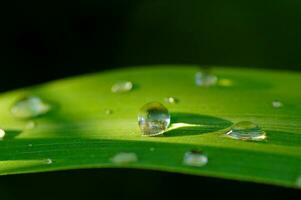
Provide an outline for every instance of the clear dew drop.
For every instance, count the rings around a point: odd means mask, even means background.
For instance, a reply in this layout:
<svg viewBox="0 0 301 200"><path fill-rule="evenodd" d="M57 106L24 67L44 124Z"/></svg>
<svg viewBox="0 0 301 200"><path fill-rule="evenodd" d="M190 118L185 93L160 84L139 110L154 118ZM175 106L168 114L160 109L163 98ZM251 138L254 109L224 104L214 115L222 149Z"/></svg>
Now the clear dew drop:
<svg viewBox="0 0 301 200"><path fill-rule="evenodd" d="M152 146L150 149L151 152L154 152L155 150L154 146L153 148Z"/></svg>
<svg viewBox="0 0 301 200"><path fill-rule="evenodd" d="M283 106L283 103L277 100L276 100L272 102L272 106L275 108L279 108Z"/></svg>
<svg viewBox="0 0 301 200"><path fill-rule="evenodd" d="M165 99L164 97L164 101L167 103L172 104L176 104L180 101L176 98L174 97L167 97Z"/></svg>
<svg viewBox="0 0 301 200"><path fill-rule="evenodd" d="M184 154L183 163L184 165L196 167L200 167L205 166L208 162L208 158L205 154L200 151L192 150L194 151L189 151Z"/></svg>
<svg viewBox="0 0 301 200"><path fill-rule="evenodd" d="M111 91L114 93L123 93L131 91L133 87L133 83L129 81L124 81L120 82L117 82L112 86Z"/></svg>
<svg viewBox="0 0 301 200"><path fill-rule="evenodd" d="M0 129L0 140L2 140L5 136L6 133L5 132L3 129Z"/></svg>
<svg viewBox="0 0 301 200"><path fill-rule="evenodd" d="M243 140L247 140L260 141L266 139L266 133L257 125L251 122L247 121L242 121L233 125L230 131L226 133L227 136L234 139Z"/></svg>
<svg viewBox="0 0 301 200"><path fill-rule="evenodd" d="M142 133L142 135L150 136L154 136L159 135L164 133L168 127L170 123L170 115L168 111L161 103L155 102L145 104L141 109L138 115L138 124Z"/></svg>
<svg viewBox="0 0 301 200"><path fill-rule="evenodd" d="M208 87L213 86L217 84L218 80L217 76L214 75L208 72L204 71L200 71L195 74L195 84L200 87Z"/></svg>
<svg viewBox="0 0 301 200"><path fill-rule="evenodd" d="M51 105L47 103L40 98L35 96L31 96L22 99L16 102L11 109L11 112L14 117L18 118L22 118L26 119L27 118L31 118L35 117L48 113L51 109Z"/></svg>
<svg viewBox="0 0 301 200"><path fill-rule="evenodd" d="M28 144L28 147L32 147L33 145L32 144Z"/></svg>
<svg viewBox="0 0 301 200"><path fill-rule="evenodd" d="M137 157L136 153L128 152L122 152L117 154L111 158L111 162L117 164L124 164L133 163L138 161L138 157Z"/></svg>

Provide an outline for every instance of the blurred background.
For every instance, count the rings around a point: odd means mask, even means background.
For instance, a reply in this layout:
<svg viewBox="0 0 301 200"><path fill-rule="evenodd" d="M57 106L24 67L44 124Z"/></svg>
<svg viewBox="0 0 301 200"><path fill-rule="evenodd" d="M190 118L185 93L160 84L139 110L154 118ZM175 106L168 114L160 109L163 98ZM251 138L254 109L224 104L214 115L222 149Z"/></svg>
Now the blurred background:
<svg viewBox="0 0 301 200"><path fill-rule="evenodd" d="M301 1L295 0L231 0L227 1L219 0L105 0L75 0L47 1L20 0L1 7L2 18L0 44L1 52L0 63L1 69L0 90L4 91L15 88L73 75L126 66L160 64L189 64L234 66L297 70L301 69L301 61L300 57L301 47Z"/></svg>
<svg viewBox="0 0 301 200"><path fill-rule="evenodd" d="M293 70L301 70L301 11L301 0L227 0L105 0L86 0L36 1L28 0L7 2L9 5L1 6L0 10L2 14L1 21L0 46L1 50L0 59L1 72L0 87L1 92L69 76L128 66L162 64L184 64L215 65ZM56 193L62 193L62 197L79 197L90 193L108 196L114 194L121 197L135 197L146 193L152 197L167 197L171 196L197 194L201 197L204 190L206 195L229 194L235 191L237 195L250 194L264 197L294 194L296 190L281 188L250 183L246 183L165 173L134 170L96 170L95 172L87 171L76 171L0 177L0 194L9 199L20 197L44 197L41 199L51 199Z"/></svg>

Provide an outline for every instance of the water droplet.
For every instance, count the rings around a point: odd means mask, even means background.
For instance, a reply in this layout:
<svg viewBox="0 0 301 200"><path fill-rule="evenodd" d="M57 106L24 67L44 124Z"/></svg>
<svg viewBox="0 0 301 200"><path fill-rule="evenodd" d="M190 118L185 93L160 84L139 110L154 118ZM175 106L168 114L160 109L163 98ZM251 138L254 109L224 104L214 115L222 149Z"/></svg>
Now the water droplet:
<svg viewBox="0 0 301 200"><path fill-rule="evenodd" d="M235 139L244 140L249 140L260 141L266 139L266 133L257 125L251 122L247 121L241 121L243 122L239 122L232 126L231 130L230 131L226 133L228 137Z"/></svg>
<svg viewBox="0 0 301 200"><path fill-rule="evenodd" d="M272 102L272 106L275 108L279 108L283 106L282 102L281 102L277 100L276 100Z"/></svg>
<svg viewBox="0 0 301 200"><path fill-rule="evenodd" d="M164 98L164 101L167 103L171 104L175 104L179 102L179 100L177 98L173 97L168 97Z"/></svg>
<svg viewBox="0 0 301 200"><path fill-rule="evenodd" d="M168 127L170 123L170 115L168 111L161 103L155 102L145 104L141 109L138 115L138 123L143 135L149 136L153 136L163 134L164 132Z"/></svg>
<svg viewBox="0 0 301 200"><path fill-rule="evenodd" d="M111 89L112 92L115 93L123 93L131 91L133 87L133 83L129 81L125 81L123 82L118 82L113 85Z"/></svg>
<svg viewBox="0 0 301 200"><path fill-rule="evenodd" d="M113 112L114 111L110 109L106 109L105 112L106 115L111 115Z"/></svg>
<svg viewBox="0 0 301 200"><path fill-rule="evenodd" d="M214 75L206 71L200 71L195 74L195 83L197 86L204 87L208 87L216 85L218 80L217 76Z"/></svg>
<svg viewBox="0 0 301 200"><path fill-rule="evenodd" d="M111 162L115 163L116 164L124 164L133 163L138 161L138 157L137 157L136 153L130 153L132 152L126 153L127 152L122 152L115 155L115 156L111 158Z"/></svg>
<svg viewBox="0 0 301 200"><path fill-rule="evenodd" d="M0 140L2 140L5 136L6 133L5 132L3 129L0 129Z"/></svg>
<svg viewBox="0 0 301 200"><path fill-rule="evenodd" d="M51 109L51 105L45 102L40 98L35 96L31 96L22 99L16 102L12 108L11 107L11 112L14 117L21 118L31 118L35 117L48 113Z"/></svg>
<svg viewBox="0 0 301 200"><path fill-rule="evenodd" d="M45 160L45 163L48 164L52 164L53 162L53 160L49 158Z"/></svg>
<svg viewBox="0 0 301 200"><path fill-rule="evenodd" d="M188 166L199 167L205 166L208 162L208 157L200 151L194 150L192 151L186 152L183 159L183 164Z"/></svg>
<svg viewBox="0 0 301 200"><path fill-rule="evenodd" d="M32 147L33 145L32 144L28 144L28 147Z"/></svg>
<svg viewBox="0 0 301 200"><path fill-rule="evenodd" d="M297 176L296 182L296 186L300 188L301 188L301 176L299 176L298 178Z"/></svg>
<svg viewBox="0 0 301 200"><path fill-rule="evenodd" d="M155 149L156 148L152 147L150 149L151 152L155 151Z"/></svg>
<svg viewBox="0 0 301 200"><path fill-rule="evenodd" d="M25 125L25 129L31 129L35 128L36 124L34 121L30 121Z"/></svg>

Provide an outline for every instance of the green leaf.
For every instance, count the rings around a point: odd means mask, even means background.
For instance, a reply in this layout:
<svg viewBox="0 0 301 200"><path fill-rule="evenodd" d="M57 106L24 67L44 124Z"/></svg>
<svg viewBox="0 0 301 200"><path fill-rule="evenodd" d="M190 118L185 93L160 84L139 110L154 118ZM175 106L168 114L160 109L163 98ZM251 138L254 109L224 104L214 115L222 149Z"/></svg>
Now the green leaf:
<svg viewBox="0 0 301 200"><path fill-rule="evenodd" d="M173 172L265 183L291 187L296 187L296 180L301 174L301 86L300 82L301 74L282 71L257 70L253 69L215 68L213 72L218 76L220 81L218 85L210 88L201 88L194 85L194 77L197 67L181 66L160 66L156 67L137 67L88 75L57 81L47 84L6 93L0 96L0 127L6 131L6 136L0 143L0 175L82 168L131 168L152 169ZM159 137L142 137L137 122L137 113L144 104L153 101L158 101L164 103L171 113L173 123L181 123L198 124L200 127L180 127L169 131ZM33 119L37 126L32 129L23 128L31 121L25 120L18 120L11 115L10 108L17 100L28 95L36 95L56 105L54 110L49 114ZM225 137L225 133L233 123L246 120L251 121L261 126L267 132L267 140L260 142L239 141ZM194 149L203 150L208 156L209 161L207 165L202 167L193 167L182 165L185 152ZM111 158L119 152L135 152L138 157L138 162L124 165L117 165L111 162ZM135 84L132 91L128 93L111 93L111 87L115 82L122 80L130 80ZM164 97L173 96L179 99L178 104L165 104ZM277 99L284 103L280 109L272 107L272 101ZM114 112L109 115L104 111L110 109Z"/></svg>

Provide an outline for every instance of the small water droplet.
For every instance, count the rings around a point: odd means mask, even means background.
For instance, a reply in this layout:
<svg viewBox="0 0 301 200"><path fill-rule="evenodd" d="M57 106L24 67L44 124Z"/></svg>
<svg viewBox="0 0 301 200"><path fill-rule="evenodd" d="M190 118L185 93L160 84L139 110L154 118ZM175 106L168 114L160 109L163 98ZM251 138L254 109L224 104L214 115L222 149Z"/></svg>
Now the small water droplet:
<svg viewBox="0 0 301 200"><path fill-rule="evenodd" d="M123 82L118 82L113 85L111 89L112 92L115 93L123 93L131 91L133 87L133 83L129 81L125 81Z"/></svg>
<svg viewBox="0 0 301 200"><path fill-rule="evenodd" d="M36 124L34 121L30 121L25 125L25 129L31 129L35 128Z"/></svg>
<svg viewBox="0 0 301 200"><path fill-rule="evenodd" d="M33 145L32 144L28 144L28 147L32 147Z"/></svg>
<svg viewBox="0 0 301 200"><path fill-rule="evenodd" d="M6 133L5 132L3 129L0 129L0 140L2 140L5 136Z"/></svg>
<svg viewBox="0 0 301 200"><path fill-rule="evenodd" d="M171 104L175 104L179 102L179 100L177 98L173 97L168 97L164 98L164 101L167 103Z"/></svg>
<svg viewBox="0 0 301 200"><path fill-rule="evenodd" d="M245 140L249 140L260 141L266 139L266 133L257 125L251 122L247 121L241 121L243 122L239 122L233 125L230 131L226 133L227 136L234 139Z"/></svg>
<svg viewBox="0 0 301 200"><path fill-rule="evenodd" d="M152 147L150 149L151 152L155 151L155 149L156 148Z"/></svg>
<svg viewBox="0 0 301 200"><path fill-rule="evenodd" d="M296 182L296 186L299 188L301 188L301 176L299 176L298 178L297 176Z"/></svg>
<svg viewBox="0 0 301 200"><path fill-rule="evenodd" d="M168 127L170 123L170 115L168 111L161 103L155 102L145 104L141 109L138 115L138 123L143 135L149 136L153 136L163 134L164 132Z"/></svg>
<svg viewBox="0 0 301 200"><path fill-rule="evenodd" d="M214 75L206 71L200 71L195 74L195 83L197 86L204 87L208 87L216 85L218 80L217 76Z"/></svg>
<svg viewBox="0 0 301 200"><path fill-rule="evenodd" d="M138 161L138 157L137 157L136 153L126 152L122 152L115 155L115 156L111 158L111 162L117 164L124 164L133 163Z"/></svg>
<svg viewBox="0 0 301 200"><path fill-rule="evenodd" d="M22 99L16 102L11 109L11 112L13 116L18 118L22 118L26 119L27 118L31 118L35 117L48 113L51 109L51 105L45 102L40 98L35 96L31 96Z"/></svg>
<svg viewBox="0 0 301 200"><path fill-rule="evenodd" d="M276 100L272 102L272 106L275 108L279 108L283 106L282 102L281 102L277 100Z"/></svg>
<svg viewBox="0 0 301 200"><path fill-rule="evenodd" d="M45 160L45 163L48 164L52 164L53 162L53 160L49 158Z"/></svg>
<svg viewBox="0 0 301 200"><path fill-rule="evenodd" d="M208 162L208 157L203 153L201 151L193 150L194 151L189 151L184 154L183 163L184 165L196 167L200 167L205 166Z"/></svg>
<svg viewBox="0 0 301 200"><path fill-rule="evenodd" d="M106 115L110 115L113 114L113 110L109 109L106 109L105 112Z"/></svg>

